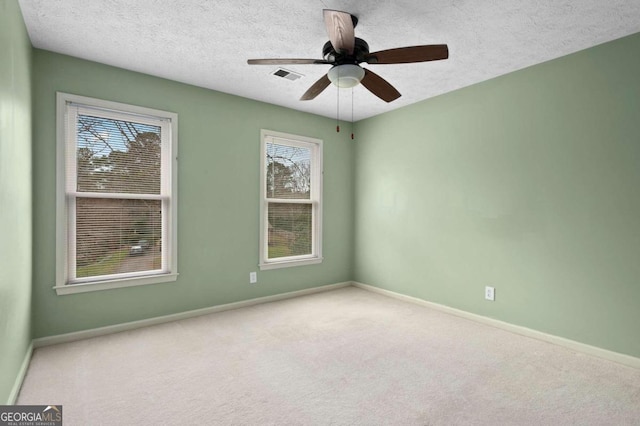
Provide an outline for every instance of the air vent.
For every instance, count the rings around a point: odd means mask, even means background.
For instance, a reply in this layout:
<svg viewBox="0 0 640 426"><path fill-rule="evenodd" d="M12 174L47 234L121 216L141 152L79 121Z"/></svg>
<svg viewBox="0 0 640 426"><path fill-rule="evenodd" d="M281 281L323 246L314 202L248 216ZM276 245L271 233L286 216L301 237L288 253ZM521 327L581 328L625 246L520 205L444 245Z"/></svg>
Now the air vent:
<svg viewBox="0 0 640 426"><path fill-rule="evenodd" d="M304 76L303 75L292 71L281 68L272 73L273 75L293 81L299 79Z"/></svg>

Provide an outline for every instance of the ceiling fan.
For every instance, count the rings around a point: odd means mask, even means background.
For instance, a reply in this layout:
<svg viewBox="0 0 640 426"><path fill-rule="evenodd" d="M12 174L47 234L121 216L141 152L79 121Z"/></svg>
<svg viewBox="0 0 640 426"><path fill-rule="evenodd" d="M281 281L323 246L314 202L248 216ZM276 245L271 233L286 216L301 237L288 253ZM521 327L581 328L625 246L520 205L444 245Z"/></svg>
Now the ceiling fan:
<svg viewBox="0 0 640 426"><path fill-rule="evenodd" d="M354 30L358 22L357 17L346 12L324 9L323 14L326 29L330 39L323 47L323 59L250 59L246 62L251 65L318 64L333 65L328 73L315 82L302 96L300 100L311 100L316 97L332 83L339 87L353 87L360 83L376 96L387 102L393 101L402 95L389 83L381 77L368 69L362 68L359 64L364 62L371 65L378 64L391 64L412 63L448 59L448 49L447 44L411 46L378 51L370 53L368 44L365 40L355 37Z"/></svg>

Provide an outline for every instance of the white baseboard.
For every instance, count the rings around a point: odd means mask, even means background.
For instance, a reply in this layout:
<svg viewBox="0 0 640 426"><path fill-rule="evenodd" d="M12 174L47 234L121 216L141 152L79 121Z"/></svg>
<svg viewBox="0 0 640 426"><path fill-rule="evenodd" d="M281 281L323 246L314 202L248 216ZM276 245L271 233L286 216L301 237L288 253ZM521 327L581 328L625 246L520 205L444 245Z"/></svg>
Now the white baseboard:
<svg viewBox="0 0 640 426"><path fill-rule="evenodd" d="M499 328L514 333L561 346L582 353L594 356L628 366L640 369L640 359L632 356L611 351L557 336L520 326L515 325L498 320L475 314L421 299L405 295L358 282L352 282L353 286L400 300L420 305L477 322Z"/></svg>
<svg viewBox="0 0 640 426"><path fill-rule="evenodd" d="M70 342L179 320L235 309L322 292L338 289L352 285L359 288L397 299L431 308L436 310L495 327L511 332L561 346L579 352L640 369L640 359L632 356L611 351L535 330L453 308L443 305L357 282L343 282L296 291L242 301L137 321L58 335L34 339L28 351L9 399L9 404L13 403L17 397L31 357L32 349L57 344Z"/></svg>
<svg viewBox="0 0 640 426"><path fill-rule="evenodd" d="M9 395L6 405L14 405L17 399L30 362L33 350L33 341L28 347L26 353L15 381L12 389Z"/></svg>
<svg viewBox="0 0 640 426"><path fill-rule="evenodd" d="M237 309L250 306L286 299L333 290L352 285L351 281L327 285L269 296L262 297L226 304L157 317L81 331L33 339L33 347L37 348L52 345L71 342L114 333L170 322L228 310Z"/></svg>

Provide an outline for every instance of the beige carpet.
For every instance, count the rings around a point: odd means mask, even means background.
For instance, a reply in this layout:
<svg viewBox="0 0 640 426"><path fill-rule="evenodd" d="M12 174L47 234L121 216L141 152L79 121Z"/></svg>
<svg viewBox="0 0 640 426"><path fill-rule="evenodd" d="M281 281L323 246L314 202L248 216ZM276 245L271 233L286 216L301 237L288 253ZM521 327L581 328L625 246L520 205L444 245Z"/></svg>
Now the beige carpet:
<svg viewBox="0 0 640 426"><path fill-rule="evenodd" d="M640 425L640 371L443 313L348 286L348 288L282 301L36 350L17 403L22 404L63 404L64 425L489 425Z"/></svg>

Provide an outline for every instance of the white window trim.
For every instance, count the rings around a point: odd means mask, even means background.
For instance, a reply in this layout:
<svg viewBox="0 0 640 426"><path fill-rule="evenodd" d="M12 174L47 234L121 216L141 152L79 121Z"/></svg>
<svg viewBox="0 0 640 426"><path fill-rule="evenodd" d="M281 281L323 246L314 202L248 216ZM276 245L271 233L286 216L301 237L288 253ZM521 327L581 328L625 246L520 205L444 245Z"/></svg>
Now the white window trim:
<svg viewBox="0 0 640 426"><path fill-rule="evenodd" d="M261 175L260 182L260 235L259 266L260 270L266 270L316 264L323 262L322 249L322 186L323 170L322 166L323 152L323 141L319 139L262 129L261 133L260 170ZM268 226L267 207L268 203L279 200L267 198L266 189L266 146L268 138L280 139L291 145L296 145L312 149L312 173L311 177L312 181L310 200L303 200L287 199L282 202L291 203L301 202L306 204L311 200L313 217L312 224L312 236L313 240L312 249L312 254L306 255L285 257L268 260Z"/></svg>
<svg viewBox="0 0 640 426"><path fill-rule="evenodd" d="M57 91L57 118L56 197L56 282L54 288L58 295L64 295L126 287L176 281L178 275L177 268L177 179L178 167L177 163L178 117L175 113L65 93ZM163 243L168 248L167 257L162 272L155 271L107 276L80 280L72 284L67 284L69 280L69 266L68 257L69 245L74 243L69 239L69 215L67 199L66 177L67 169L67 145L65 128L67 120L67 106L70 102L106 110L112 110L116 113L132 114L149 117L157 117L171 121L170 132L171 142L168 147L167 162L170 166L170 176L163 174L162 179L169 179L170 196L164 201L170 203L166 210L169 229L163 231ZM108 194L100 194L108 197Z"/></svg>

